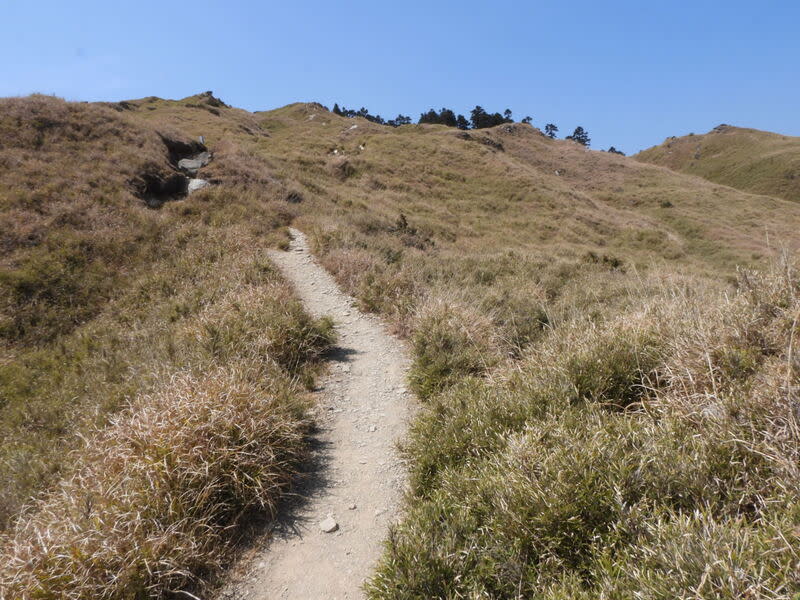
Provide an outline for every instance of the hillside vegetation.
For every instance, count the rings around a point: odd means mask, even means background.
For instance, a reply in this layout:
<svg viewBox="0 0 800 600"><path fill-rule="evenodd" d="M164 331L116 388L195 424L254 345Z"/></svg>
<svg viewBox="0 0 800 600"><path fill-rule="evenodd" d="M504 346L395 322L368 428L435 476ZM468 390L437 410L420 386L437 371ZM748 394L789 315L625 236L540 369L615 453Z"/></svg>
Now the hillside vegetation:
<svg viewBox="0 0 800 600"><path fill-rule="evenodd" d="M19 112L38 102L131 129L141 150L131 152L129 172L112 170L107 195L89 185L73 196L62 177L38 206L29 200L46 183L34 167L1 182L7 223L38 223L38 238L10 237L3 269L3 395L0 416L13 443L3 443L3 467L14 484L6 520L54 477L66 475L65 484L16 525L13 550L21 559L43 527L96 472L94 456L107 455L108 431L140 421L146 406L168 413L164 393L185 398L185 371L197 378L224 369L219 389L238 389L240 367L254 343L276 368L246 367L248 385L280 386L292 412L303 403L296 378L311 380L315 358L331 337L326 324L309 321L262 255L266 246L286 243L281 227L290 222L307 233L320 260L365 310L377 313L412 345L414 362L410 383L423 404L403 449L412 476L405 518L389 536L384 557L367 590L373 598L674 598L789 598L800 590L796 551L800 512L797 499L798 279L790 257L800 242L800 203L757 195L635 160L547 137L526 123L466 131L428 124L393 127L333 114L318 104L295 104L274 111L247 113L205 94L177 101L150 98L107 106L73 105L42 97L6 101ZM216 158L204 174L214 187L150 210L133 185L147 155L165 178L173 167L162 137L187 143L202 134ZM66 141L1 148L28 164ZM75 431L96 431L77 458L63 459L63 448L76 447ZM96 169L106 169L100 157L72 176L81 183ZM58 236L76 238L75 258L58 258L66 246ZM154 597L163 592L156 577L146 587ZM101 143L89 135L76 149ZM196 509L209 516L216 501ZM58 277L48 274L55 255ZM31 276L36 286L15 284Z"/></svg>
<svg viewBox="0 0 800 600"><path fill-rule="evenodd" d="M747 275L741 267L765 268L781 249L797 249L798 208L791 202L752 195L565 142L551 141L526 125L515 124L465 135L438 127L406 126L393 133L367 123L343 124L313 106L292 106L265 115L272 136L260 144L281 173L305 186L306 194L334 204L322 217L306 211L298 220L310 231L323 262L366 309L382 313L412 342L415 360L410 382L425 404L404 449L412 474L407 517L389 536L386 555L368 589L373 598L582 597L791 597L800 590L797 573L797 359L792 347L797 328L797 275L789 262L769 274Z"/></svg>
<svg viewBox="0 0 800 600"><path fill-rule="evenodd" d="M707 134L668 138L664 143L641 152L634 157L638 160L667 167L674 170L703 177L711 181L749 192L768 195L793 201L800 201L800 138L751 129L720 125Z"/></svg>
<svg viewBox="0 0 800 600"><path fill-rule="evenodd" d="M0 527L0 598L156 598L210 574L225 552L225 542L249 509L272 510L305 452L309 405L304 386L312 383L318 357L332 339L331 323L311 319L266 258L266 249L287 239L281 229L294 215L276 184L254 190L247 179L232 173L227 184L195 194L190 202L170 202L154 211L143 196L143 177L166 180L175 172L170 148L191 142L177 131L131 119L108 107L66 103L53 98L35 97L0 102L2 136L0 184L3 253L0 274Z"/></svg>

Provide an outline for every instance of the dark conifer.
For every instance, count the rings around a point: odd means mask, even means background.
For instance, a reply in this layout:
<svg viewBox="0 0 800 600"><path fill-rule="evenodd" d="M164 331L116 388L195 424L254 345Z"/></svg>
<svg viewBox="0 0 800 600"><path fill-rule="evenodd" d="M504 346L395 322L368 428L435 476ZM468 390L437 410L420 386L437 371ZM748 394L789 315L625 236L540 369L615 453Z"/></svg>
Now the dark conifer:
<svg viewBox="0 0 800 600"><path fill-rule="evenodd" d="M566 137L565 139L571 140L585 146L590 146L590 139L587 132L581 126L577 126L572 135Z"/></svg>

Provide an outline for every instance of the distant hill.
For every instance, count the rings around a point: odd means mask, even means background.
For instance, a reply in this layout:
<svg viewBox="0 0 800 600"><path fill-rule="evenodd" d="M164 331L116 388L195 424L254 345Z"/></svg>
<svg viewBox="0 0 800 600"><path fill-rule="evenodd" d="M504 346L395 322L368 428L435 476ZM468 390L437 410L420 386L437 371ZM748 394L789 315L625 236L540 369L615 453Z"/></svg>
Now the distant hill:
<svg viewBox="0 0 800 600"><path fill-rule="evenodd" d="M800 138L752 129L721 125L706 134L667 138L664 143L641 152L634 157L640 161L667 167L674 170L703 177L711 181L749 192L768 195L794 201L800 201Z"/></svg>

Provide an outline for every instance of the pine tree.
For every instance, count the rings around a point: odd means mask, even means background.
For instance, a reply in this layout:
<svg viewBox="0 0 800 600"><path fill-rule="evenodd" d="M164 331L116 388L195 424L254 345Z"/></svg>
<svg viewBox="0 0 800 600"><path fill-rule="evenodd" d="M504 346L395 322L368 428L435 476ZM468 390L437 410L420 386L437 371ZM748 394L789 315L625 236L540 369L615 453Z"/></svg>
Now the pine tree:
<svg viewBox="0 0 800 600"><path fill-rule="evenodd" d="M571 136L567 136L566 139L574 141L578 143L587 147L590 146L590 139L587 132L580 126L576 127L576 128Z"/></svg>
<svg viewBox="0 0 800 600"><path fill-rule="evenodd" d="M439 124L439 116L437 112L432 108L428 112L424 113L421 113L418 123L421 124Z"/></svg>
<svg viewBox="0 0 800 600"><path fill-rule="evenodd" d="M471 120L472 128L479 129L490 126L488 123L491 119L491 116L480 106L476 106L471 112Z"/></svg>
<svg viewBox="0 0 800 600"><path fill-rule="evenodd" d="M530 125L532 122L532 117L528 116L526 116L520 121L521 123Z"/></svg>
<svg viewBox="0 0 800 600"><path fill-rule="evenodd" d="M341 116L342 114L342 112L338 104L339 103L335 103L332 112L335 114Z"/></svg>
<svg viewBox="0 0 800 600"><path fill-rule="evenodd" d="M554 124L550 123L545 126L545 134L552 139L556 137L556 133L558 132L558 127Z"/></svg>
<svg viewBox="0 0 800 600"><path fill-rule="evenodd" d="M468 120L462 114L458 114L456 121L456 127L462 130L466 130L470 128L470 124Z"/></svg>
<svg viewBox="0 0 800 600"><path fill-rule="evenodd" d="M503 116L504 120L509 123L513 122L512 115L512 111L508 108L504 110Z"/></svg>
<svg viewBox="0 0 800 600"><path fill-rule="evenodd" d="M442 108L439 114L439 123L446 126L451 127L457 127L457 119L455 113L450 109Z"/></svg>

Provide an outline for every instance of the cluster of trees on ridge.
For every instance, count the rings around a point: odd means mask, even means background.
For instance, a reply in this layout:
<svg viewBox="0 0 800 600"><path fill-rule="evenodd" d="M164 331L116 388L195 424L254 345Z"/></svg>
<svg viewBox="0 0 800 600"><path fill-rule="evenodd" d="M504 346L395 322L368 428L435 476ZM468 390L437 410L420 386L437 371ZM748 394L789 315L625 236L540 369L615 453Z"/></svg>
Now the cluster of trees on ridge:
<svg viewBox="0 0 800 600"><path fill-rule="evenodd" d="M417 124L437 124L457 128L463 130L488 128L507 123L514 123L511 109L505 109L502 114L497 112L492 113L488 112L480 106L476 106L470 113L470 119L461 114L457 114L451 109L443 108L437 112L433 107L428 111L420 114ZM400 114L393 119L385 120L379 115L372 115L368 109L363 107L358 110L350 109L335 103L332 112L337 115L349 118L362 117L373 123L395 127L411 124L413 118ZM592 143L587 131L582 126L578 126L571 135L566 136L565 139L574 141L587 147ZM547 136L554 140L559 129L554 123L545 124L544 131ZM623 152L611 146L607 152L625 156ZM519 123L532 124L532 117L526 116Z"/></svg>

